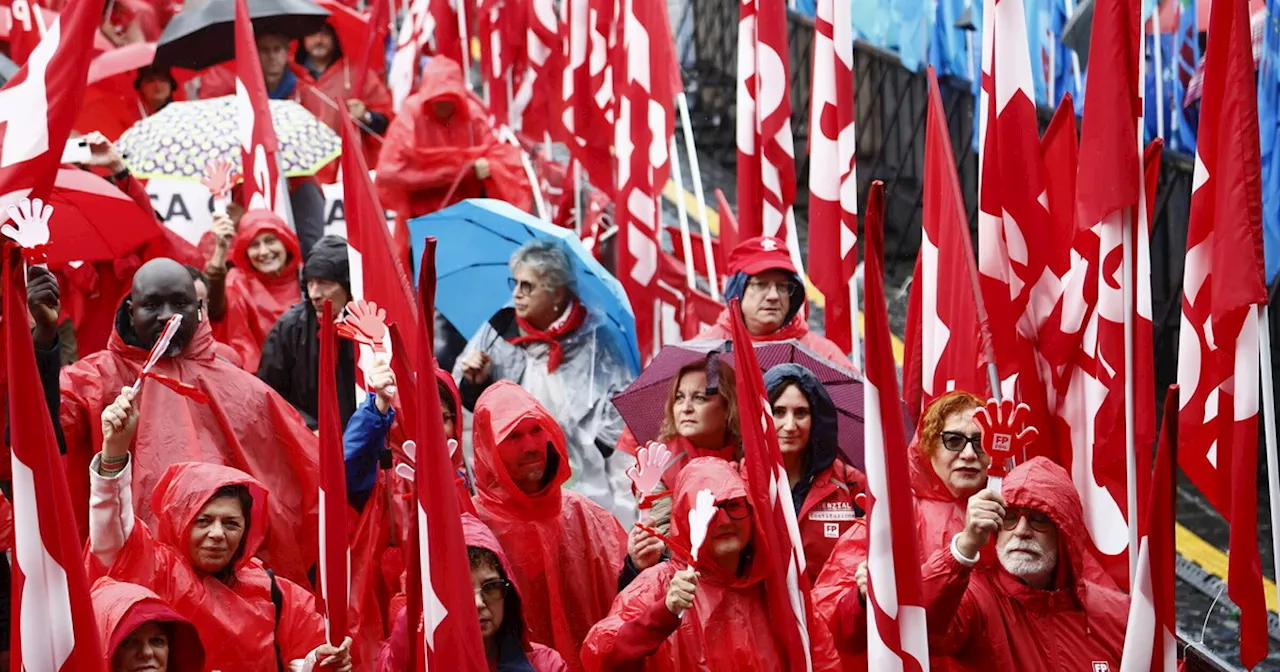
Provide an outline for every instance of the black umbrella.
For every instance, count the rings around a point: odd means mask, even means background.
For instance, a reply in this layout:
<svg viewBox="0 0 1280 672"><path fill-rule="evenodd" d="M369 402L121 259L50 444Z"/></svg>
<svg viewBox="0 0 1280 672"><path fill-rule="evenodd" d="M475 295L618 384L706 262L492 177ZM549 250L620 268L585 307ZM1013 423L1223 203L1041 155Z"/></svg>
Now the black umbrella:
<svg viewBox="0 0 1280 672"><path fill-rule="evenodd" d="M200 70L235 58L235 41L234 34L235 0L210 0L203 4L180 13L169 22L157 44L155 63L195 70ZM320 30L330 13L309 0L248 0L248 7L256 35L279 34L293 41Z"/></svg>

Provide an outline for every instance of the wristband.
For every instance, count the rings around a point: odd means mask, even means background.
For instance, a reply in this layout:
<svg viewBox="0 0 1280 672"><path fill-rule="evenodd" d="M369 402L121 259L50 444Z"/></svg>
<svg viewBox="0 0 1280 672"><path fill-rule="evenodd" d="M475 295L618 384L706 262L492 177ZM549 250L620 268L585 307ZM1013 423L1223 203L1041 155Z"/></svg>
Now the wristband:
<svg viewBox="0 0 1280 672"><path fill-rule="evenodd" d="M129 169L126 165L126 167L115 173L110 178L115 182L120 182L126 180L131 174Z"/></svg>
<svg viewBox="0 0 1280 672"><path fill-rule="evenodd" d="M954 559L961 564L967 567L974 567L977 563L980 557L980 552L975 554L973 558L966 557L959 551L957 543L960 534L956 534L952 539L950 546L951 553Z"/></svg>

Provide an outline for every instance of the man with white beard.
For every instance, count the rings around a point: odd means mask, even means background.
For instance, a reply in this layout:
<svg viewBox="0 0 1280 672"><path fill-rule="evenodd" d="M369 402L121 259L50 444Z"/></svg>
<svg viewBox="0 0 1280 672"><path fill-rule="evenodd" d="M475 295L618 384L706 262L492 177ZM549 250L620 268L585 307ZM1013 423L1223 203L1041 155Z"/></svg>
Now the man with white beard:
<svg viewBox="0 0 1280 672"><path fill-rule="evenodd" d="M1130 598L1117 590L1091 552L1081 504L1068 473L1046 458L1038 457L1019 465L1005 478L1001 492L986 489L969 498L964 529L952 538L950 545L932 554L922 570L924 603L928 617L930 654L951 657L963 667L1030 672L1057 670L1118 671Z"/></svg>

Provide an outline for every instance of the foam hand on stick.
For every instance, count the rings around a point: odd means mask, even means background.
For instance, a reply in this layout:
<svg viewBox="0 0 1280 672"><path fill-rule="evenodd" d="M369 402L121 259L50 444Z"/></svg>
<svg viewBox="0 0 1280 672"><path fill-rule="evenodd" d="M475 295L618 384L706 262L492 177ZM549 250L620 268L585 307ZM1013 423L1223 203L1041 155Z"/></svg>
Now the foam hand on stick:
<svg viewBox="0 0 1280 672"><path fill-rule="evenodd" d="M385 311L373 301L357 300L347 304L347 314L343 322L336 325L338 335L356 343L360 349L359 365L366 378L373 366L379 363L389 364L392 356ZM389 394L393 395L397 392L394 386L387 389Z"/></svg>
<svg viewBox="0 0 1280 672"><path fill-rule="evenodd" d="M153 346L138 378L132 387L133 394L137 393L144 379L154 366L167 350L172 340L181 326L182 314L174 314L168 320L159 338Z"/></svg>
<svg viewBox="0 0 1280 672"><path fill-rule="evenodd" d="M978 410L973 419L982 431L982 448L992 459L988 469L988 488L999 492L1002 485L1002 479L1007 473L1011 460L1025 457L1025 448L1038 437L1038 429L1027 424L1031 408L1025 403L1015 404L1011 398L1000 401L991 398L985 407Z"/></svg>
<svg viewBox="0 0 1280 672"><path fill-rule="evenodd" d="M637 451L636 464L628 468L625 472L642 498L639 508L643 510L651 508L653 503L651 495L660 482L672 453L664 443L651 442Z"/></svg>
<svg viewBox="0 0 1280 672"><path fill-rule="evenodd" d="M50 239L49 221L54 211L53 206L39 199L24 198L17 203L8 207L6 212L10 221L0 227L0 232L23 248L23 255L27 262L36 265L43 265L47 258L47 250Z"/></svg>
<svg viewBox="0 0 1280 672"><path fill-rule="evenodd" d="M204 168L201 183L208 188L213 198L213 208L215 214L226 214L230 191L233 184L234 165L230 160L222 158L209 161Z"/></svg>

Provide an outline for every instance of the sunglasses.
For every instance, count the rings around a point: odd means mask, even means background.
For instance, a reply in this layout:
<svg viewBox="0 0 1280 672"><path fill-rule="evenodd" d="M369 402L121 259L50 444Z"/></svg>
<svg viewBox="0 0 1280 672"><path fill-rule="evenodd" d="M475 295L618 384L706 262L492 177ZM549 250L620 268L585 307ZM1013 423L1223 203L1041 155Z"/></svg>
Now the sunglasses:
<svg viewBox="0 0 1280 672"><path fill-rule="evenodd" d="M473 591L480 595L483 601L488 604L493 604L504 598L510 585L509 581L501 579L492 579L483 583L480 588Z"/></svg>
<svg viewBox="0 0 1280 672"><path fill-rule="evenodd" d="M715 505L730 519L736 521L746 519L751 513L751 505L743 499L734 499Z"/></svg>
<svg viewBox="0 0 1280 672"><path fill-rule="evenodd" d="M1054 522L1049 516L1037 510L1013 507L1008 507L1005 511L1002 526L1005 531L1011 531L1015 529L1022 518L1026 518L1032 530L1039 532L1047 532L1054 528Z"/></svg>
<svg viewBox="0 0 1280 672"><path fill-rule="evenodd" d="M971 445L976 453L980 455L984 452L981 445L982 435L972 435L972 436L957 432L947 431L941 432L941 441L944 448L952 452L962 452L966 445Z"/></svg>
<svg viewBox="0 0 1280 672"><path fill-rule="evenodd" d="M514 278L508 278L508 283L509 289L517 295L522 296L529 296L542 286L528 281L518 281Z"/></svg>

